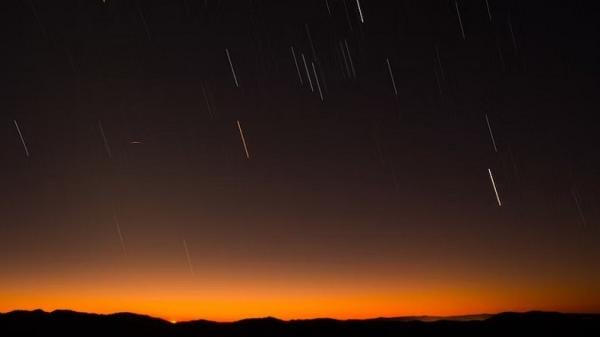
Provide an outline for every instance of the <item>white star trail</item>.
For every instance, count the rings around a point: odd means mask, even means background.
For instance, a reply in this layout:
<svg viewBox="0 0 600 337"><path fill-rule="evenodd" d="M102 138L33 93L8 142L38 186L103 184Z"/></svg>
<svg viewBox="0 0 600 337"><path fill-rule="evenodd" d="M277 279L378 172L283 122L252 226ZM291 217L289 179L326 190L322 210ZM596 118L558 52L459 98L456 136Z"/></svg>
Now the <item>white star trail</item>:
<svg viewBox="0 0 600 337"><path fill-rule="evenodd" d="M312 92L314 92L314 89L310 74L305 57L303 53L302 52L301 57L302 58L304 65L305 69L309 83L311 91Z"/></svg>
<svg viewBox="0 0 600 337"><path fill-rule="evenodd" d="M316 49L315 49L312 37L309 26L308 24L305 24L305 29L311 50L313 59L317 59Z"/></svg>
<svg viewBox="0 0 600 337"><path fill-rule="evenodd" d="M247 159L250 159L250 156L243 131L239 120L236 120L236 124L240 134L241 139L245 152Z"/></svg>
<svg viewBox="0 0 600 337"><path fill-rule="evenodd" d="M359 13L361 23L364 23L364 18L361 6L359 0L356 0L356 2Z"/></svg>
<svg viewBox="0 0 600 337"><path fill-rule="evenodd" d="M499 195L492 172L490 168L488 168L488 171L491 182L493 189L494 190L498 205L502 207L502 203L500 199Z"/></svg>
<svg viewBox="0 0 600 337"><path fill-rule="evenodd" d="M495 140L493 132L488 118L487 114L485 114L485 118L489 133L493 147L495 152L499 152L498 151Z"/></svg>
<svg viewBox="0 0 600 337"><path fill-rule="evenodd" d="M14 124L16 128L22 144L26 155L28 158L30 155L29 150L23 136L17 121L15 120L13 120Z"/></svg>
<svg viewBox="0 0 600 337"><path fill-rule="evenodd" d="M349 64L346 56L346 52L342 43L342 41L339 42L340 49L343 59L345 67L346 73L345 73L348 78L350 78L351 77L351 73Z"/></svg>
<svg viewBox="0 0 600 337"><path fill-rule="evenodd" d="M102 137L104 146L108 156L112 158L112 152L106 137L105 134L101 121L98 121L98 125L100 133Z"/></svg>
<svg viewBox="0 0 600 337"><path fill-rule="evenodd" d="M574 188L572 188L571 191L571 193L575 202L578 213L582 223L584 227L587 227L587 221L582 208L577 194Z"/></svg>
<svg viewBox="0 0 600 337"><path fill-rule="evenodd" d="M122 250L124 255L127 256L127 252L123 235L122 234L120 223L117 216L115 215L113 215L113 219L116 225L116 230L118 234Z"/></svg>
<svg viewBox="0 0 600 337"><path fill-rule="evenodd" d="M191 273L194 274L194 270L191 258L187 244L186 240L184 238L183 243L183 245L187 260L189 268Z"/></svg>
<svg viewBox="0 0 600 337"><path fill-rule="evenodd" d="M436 81L440 96L443 94L442 88L439 77L438 72L436 68L436 64L434 62L434 66L433 68Z"/></svg>
<svg viewBox="0 0 600 337"><path fill-rule="evenodd" d="M386 62L390 77L391 81L392 82L395 95L396 96L398 96L398 93L396 85L395 80L391 67L390 63L388 58L386 58Z"/></svg>
<svg viewBox="0 0 600 337"><path fill-rule="evenodd" d="M512 18L510 14L509 13L508 20L508 24L511 35L512 41L513 46L515 54L518 54L518 47L515 34L514 33L512 22Z"/></svg>
<svg viewBox="0 0 600 337"><path fill-rule="evenodd" d="M326 7L329 15L331 16L331 11L330 6L328 2L328 0L325 0Z"/></svg>
<svg viewBox="0 0 600 337"><path fill-rule="evenodd" d="M463 40L467 39L466 38L465 32L464 29L460 12L459 7L457 1L455 1L455 6L459 23Z"/></svg>
<svg viewBox="0 0 600 337"><path fill-rule="evenodd" d="M290 47L290 48L293 58L293 59L297 72L300 84L301 84L302 86L303 82L301 74L300 67L299 67L297 59L293 46Z"/></svg>
<svg viewBox="0 0 600 337"><path fill-rule="evenodd" d="M313 71L315 77L315 81L317 85L318 90L321 100L324 101L324 98L322 90L320 84L317 74L314 62L311 62Z"/></svg>
<svg viewBox="0 0 600 337"><path fill-rule="evenodd" d="M210 102L204 82L203 84L202 82L201 86L203 93L204 98L207 106L208 112L210 117L214 117Z"/></svg>
<svg viewBox="0 0 600 337"><path fill-rule="evenodd" d="M142 21L145 31L146 35L148 40L151 41L151 36L150 31L144 16L142 11L141 8L138 7L138 12Z"/></svg>
<svg viewBox="0 0 600 337"><path fill-rule="evenodd" d="M445 73L442 64L438 46L436 44L435 48L435 52L436 56L437 64L439 66L441 78L443 82L445 79Z"/></svg>
<svg viewBox="0 0 600 337"><path fill-rule="evenodd" d="M239 87L238 79L237 78L231 58L230 54L228 49L227 48L225 49L228 60L233 77L236 87Z"/></svg>
<svg viewBox="0 0 600 337"><path fill-rule="evenodd" d="M356 78L356 73L352 57L350 53L348 45L347 40L344 39L344 42L348 58L350 62L352 73L353 77Z"/></svg>

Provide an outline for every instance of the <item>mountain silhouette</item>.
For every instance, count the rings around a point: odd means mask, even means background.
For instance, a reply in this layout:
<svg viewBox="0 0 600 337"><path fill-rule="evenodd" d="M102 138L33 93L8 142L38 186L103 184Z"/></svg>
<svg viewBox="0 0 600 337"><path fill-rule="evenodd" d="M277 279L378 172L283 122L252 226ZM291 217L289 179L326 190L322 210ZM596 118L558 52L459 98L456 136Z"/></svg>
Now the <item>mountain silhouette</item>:
<svg viewBox="0 0 600 337"><path fill-rule="evenodd" d="M174 324L158 318L130 313L118 313L106 315L83 313L66 310L47 312L40 310L32 311L16 311L0 314L0 336L10 337L25 336L61 336L164 337L192 336L199 337L353 337L440 336L600 336L600 314L567 314L550 312L504 313L493 315L476 315L449 317L416 316L355 320L315 319L286 321L270 317L253 319L246 319L234 322L224 323L202 320L183 322Z"/></svg>

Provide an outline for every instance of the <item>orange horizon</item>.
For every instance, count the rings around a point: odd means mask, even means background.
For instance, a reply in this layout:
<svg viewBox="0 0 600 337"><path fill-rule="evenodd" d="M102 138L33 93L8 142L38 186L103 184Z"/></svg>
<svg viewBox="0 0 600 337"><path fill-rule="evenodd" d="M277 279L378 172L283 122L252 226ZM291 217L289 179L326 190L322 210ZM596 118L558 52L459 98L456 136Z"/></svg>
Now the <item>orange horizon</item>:
<svg viewBox="0 0 600 337"><path fill-rule="evenodd" d="M230 322L253 317L276 317L283 320L320 318L325 317L337 319L362 319L378 317L417 316L456 316L478 314L490 314L509 311L522 312L535 310L579 313L600 312L600 292L597 285L565 278L553 284L545 283L543 277L514 279L510 277L487 279L473 273L468 275L454 272L436 277L411 277L391 274L376 278L358 274L353 278L340 275L307 275L303 278L291 276L285 277L267 273L246 275L231 278L216 274L206 278L201 276L185 277L176 273L143 273L117 274L106 273L101 278L94 273L66 279L61 273L55 277L46 276L42 282L29 278L0 281L0 312L40 309L50 311L61 309L102 314L121 312L132 312L173 321L204 319L220 322Z"/></svg>
<svg viewBox="0 0 600 337"><path fill-rule="evenodd" d="M155 318L174 323L191 322L189 321L205 320L220 323L230 323L250 319L254 319L273 318L284 321L320 319L351 320L363 320L383 318L423 317L446 318L469 316L488 315L495 315L508 312L520 313L535 312L556 312L564 314L600 314L600 310L584 311L543 310L534 308L522 310L504 310L493 312L480 312L460 313L443 315L433 314L424 314L420 313L410 314L384 315L361 316L353 317L334 317L318 315L305 317L284 318L273 315L268 315L241 317L236 319L221 320L209 319L201 317L186 319L177 319L152 315L144 312L123 311L99 312L76 310L68 308L54 308L48 309L39 307L37 308L17 308L6 311L1 311L0 314L5 314L17 311L33 311L40 310L49 313L56 311L69 311L83 314L104 315L109 315L126 313Z"/></svg>
<svg viewBox="0 0 600 337"><path fill-rule="evenodd" d="M367 293L356 289L356 294L330 289L318 289L311 292L303 292L284 294L258 290L254 292L237 291L214 293L175 292L133 291L115 291L111 293L100 290L95 294L73 293L31 292L27 295L2 294L0 302L0 312L41 309L45 311L64 310L102 314L128 312L160 318L169 321L188 321L202 319L220 322L231 322L249 318L274 317L284 320L324 318L345 319L364 319L380 317L421 316L456 316L500 313L507 312L548 311L570 313L600 313L597 298L565 289L550 294L546 291L526 291L482 289L473 289L469 294L463 289L447 289L423 288L394 293L391 289L388 294L380 292Z"/></svg>
<svg viewBox="0 0 600 337"><path fill-rule="evenodd" d="M409 254L405 257L390 256L384 246L376 259L364 253L351 258L342 253L339 258L307 257L303 260L277 255L264 256L240 251L235 254L205 258L197 252L196 268L190 269L176 242L172 247L166 244L156 246L151 242L148 247L135 247L136 254L122 258L116 245L113 257L69 255L58 261L40 253L29 265L15 259L8 267L11 272L0 277L0 313L17 308L27 310L42 309L48 311L62 309L103 314L119 312L132 312L174 321L205 319L220 322L229 322L252 317L275 317L286 320L327 317L338 319L361 319L377 317L416 316L453 316L511 311L600 312L600 275L595 269L574 269L568 257L532 264L519 264L491 259L472 254L464 258L446 257L441 261L437 255Z"/></svg>

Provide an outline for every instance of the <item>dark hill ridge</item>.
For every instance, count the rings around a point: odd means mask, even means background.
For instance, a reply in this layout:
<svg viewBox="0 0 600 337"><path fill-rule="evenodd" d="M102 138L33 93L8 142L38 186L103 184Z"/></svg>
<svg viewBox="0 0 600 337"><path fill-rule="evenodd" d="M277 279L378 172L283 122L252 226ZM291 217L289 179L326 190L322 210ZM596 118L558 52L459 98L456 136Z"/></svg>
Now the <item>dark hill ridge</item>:
<svg viewBox="0 0 600 337"><path fill-rule="evenodd" d="M493 315L482 315L447 317L448 318L424 316L353 320L317 319L285 321L270 317L266 318L248 319L227 323L222 323L203 320L184 322L173 324L167 321L147 316L128 313L118 313L105 315L82 313L65 310L59 310L48 313L41 310L33 311L16 311L0 314L0 336L10 337L15 336L128 336L152 337L167 336L172 337L185 336L208 337L328 337L429 336L600 336L600 314L566 314L550 312L504 313Z"/></svg>

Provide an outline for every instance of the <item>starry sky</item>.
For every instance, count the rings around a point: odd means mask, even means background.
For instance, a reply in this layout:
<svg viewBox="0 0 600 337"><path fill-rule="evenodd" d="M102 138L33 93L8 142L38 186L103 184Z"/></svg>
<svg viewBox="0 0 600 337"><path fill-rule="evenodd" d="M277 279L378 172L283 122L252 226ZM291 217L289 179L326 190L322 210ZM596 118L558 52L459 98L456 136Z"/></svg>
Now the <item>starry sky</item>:
<svg viewBox="0 0 600 337"><path fill-rule="evenodd" d="M131 311L176 320L202 318L225 321L269 315L287 319L319 317L352 318L411 315L451 315L531 309L588 312L600 312L599 158L597 116L600 106L598 87L600 48L596 10L591 1L441 0L410 1L334 0L279 1L271 0L157 0L55 1L25 0L0 4L4 23L0 141L0 313L16 309L69 309L101 313Z"/></svg>

